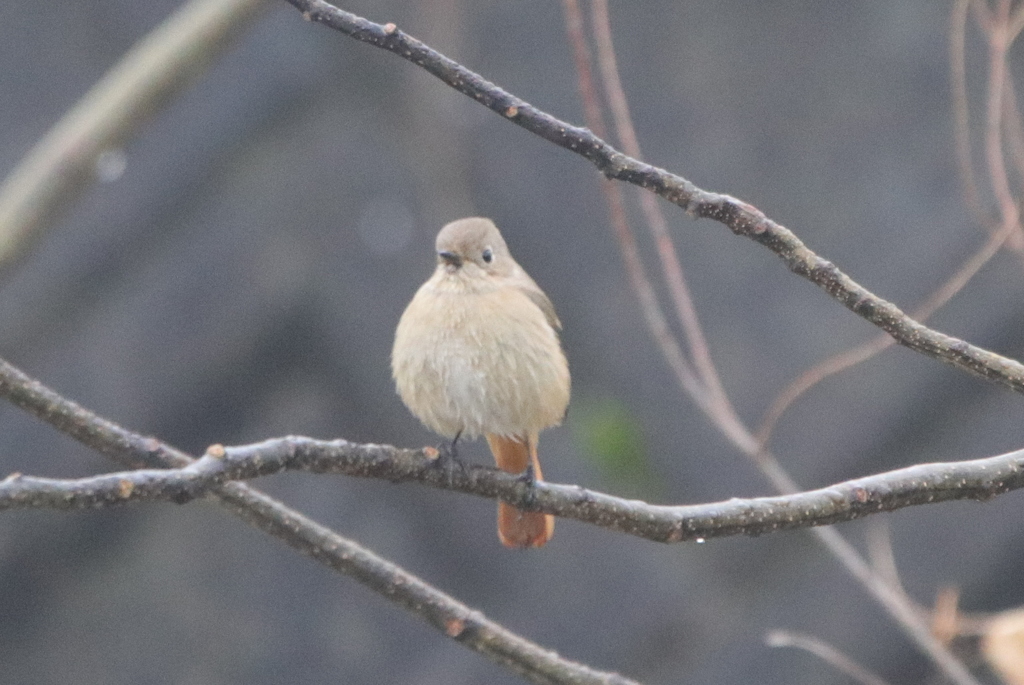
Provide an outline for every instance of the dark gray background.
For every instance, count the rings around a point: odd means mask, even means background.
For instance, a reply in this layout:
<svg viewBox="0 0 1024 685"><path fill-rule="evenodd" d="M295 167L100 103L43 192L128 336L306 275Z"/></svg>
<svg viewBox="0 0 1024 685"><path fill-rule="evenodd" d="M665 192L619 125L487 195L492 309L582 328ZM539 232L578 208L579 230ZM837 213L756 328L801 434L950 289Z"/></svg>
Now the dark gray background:
<svg viewBox="0 0 1024 685"><path fill-rule="evenodd" d="M139 132L122 178L91 190L0 288L0 355L105 417L190 450L293 433L413 446L436 443L393 394L388 359L394 326L408 299L433 268L432 238L444 222L473 213L495 217L519 261L547 291L562 316L575 393L565 427L544 433L541 449L548 479L634 495L598 469L578 439L581 411L611 400L620 403L640 428L661 502L688 503L772 493L763 478L714 431L678 389L643 325L605 214L596 171L581 159L526 133L394 56L307 22L281 1L190 91ZM936 287L985 237L966 211L956 175L946 47L948 3L618 2L612 13L622 72L647 160L756 205L875 292L909 309ZM138 506L109 512L6 512L0 531L0 659L6 683L510 683L518 680L347 578L337 576L207 504ZM901 632L806 532L665 547L564 520L546 549L522 554L501 549L494 534L494 502L421 488L335 477L284 475L258 486L393 560L514 630L573 659L653 683L836 682L833 672L804 654L764 647L764 632L781 627L816 634L896 682L922 681L930 668ZM772 447L797 480L809 487L922 461L979 458L1021 446L1021 398L904 349L894 349L811 392L783 420ZM806 366L875 334L874 329L792 274L766 249L665 205L722 377L742 416L755 425L776 392ZM135 42L175 8L174 1L0 2L0 168L4 173ZM510 91L561 118L583 123L570 54L556 2L361 2L344 6L378 22L391 21ZM888 515L907 591L926 604L943 584L959 585L967 608L993 611L1023 603L1020 494L984 504L958 502ZM933 322L939 329L1020 358L1024 279L1020 257L1003 253ZM0 470L75 477L111 469L109 463L12 408L0 405ZM971 31L973 95L981 95L980 39ZM865 524L838 528L861 545ZM490 458L478 444L463 453L480 462Z"/></svg>

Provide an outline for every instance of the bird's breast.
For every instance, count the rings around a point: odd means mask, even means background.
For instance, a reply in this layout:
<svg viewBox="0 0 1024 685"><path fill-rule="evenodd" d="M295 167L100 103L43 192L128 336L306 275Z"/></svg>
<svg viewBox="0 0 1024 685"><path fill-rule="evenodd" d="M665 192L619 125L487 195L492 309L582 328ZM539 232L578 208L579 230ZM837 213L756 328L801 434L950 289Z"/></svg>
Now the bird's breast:
<svg viewBox="0 0 1024 685"><path fill-rule="evenodd" d="M450 438L460 431L470 437L485 433L524 437L560 422L568 404L570 383L568 368L556 331L549 325L543 312L521 290L511 287L471 293L432 288L430 281L417 293L399 322L392 358L393 371L400 396L413 413L431 429Z"/></svg>

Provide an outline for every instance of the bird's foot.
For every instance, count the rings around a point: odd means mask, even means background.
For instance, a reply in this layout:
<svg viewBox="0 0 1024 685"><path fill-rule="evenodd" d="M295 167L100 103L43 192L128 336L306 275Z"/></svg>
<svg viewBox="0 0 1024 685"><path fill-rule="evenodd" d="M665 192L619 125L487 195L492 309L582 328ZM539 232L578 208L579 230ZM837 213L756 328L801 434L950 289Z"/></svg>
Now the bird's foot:
<svg viewBox="0 0 1024 685"><path fill-rule="evenodd" d="M467 472L467 468L465 464L458 456L457 443L460 435L457 435L450 443L446 442L439 445L437 449L438 454L437 458L433 463L434 468L442 471L445 475L445 482L449 487L453 486L455 470L457 469L465 476Z"/></svg>
<svg viewBox="0 0 1024 685"><path fill-rule="evenodd" d="M533 464L529 464L515 479L523 483L527 486L525 496L525 500L524 504L528 507L532 507L536 500L537 491L535 486L537 482L536 472Z"/></svg>
<svg viewBox="0 0 1024 685"><path fill-rule="evenodd" d="M532 463L527 465L524 471L516 478L532 488L537 483L536 472Z"/></svg>

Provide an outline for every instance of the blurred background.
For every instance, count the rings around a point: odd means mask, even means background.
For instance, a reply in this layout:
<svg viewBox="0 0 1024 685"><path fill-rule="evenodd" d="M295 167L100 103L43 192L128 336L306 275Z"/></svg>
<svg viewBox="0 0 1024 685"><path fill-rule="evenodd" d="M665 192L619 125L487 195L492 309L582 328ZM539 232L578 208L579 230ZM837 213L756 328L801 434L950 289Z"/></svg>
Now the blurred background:
<svg viewBox="0 0 1024 685"><path fill-rule="evenodd" d="M624 270L593 166L498 117L405 61L303 19L280 1L265 11L210 70L108 160L105 182L90 189L0 283L0 355L67 396L121 424L198 454L210 443L238 444L289 434L416 446L438 443L401 405L390 378L389 356L395 324L409 299L434 268L433 239L444 222L475 213L495 218L517 258L556 303L573 376L573 400L564 426L544 433L540 445L546 478L661 503L694 503L774 493L762 475L713 428L679 389L646 329ZM987 237L967 208L957 175L947 41L951 3L658 2L612 4L612 24L623 78L647 161L754 204L874 292L909 310L942 283ZM0 530L0 662L10 683L512 683L521 681L349 579L336 575L208 504L151 505L92 512L6 512ZM255 484L529 638L570 658L651 683L808 683L837 678L831 669L803 652L766 648L763 636L774 628L810 632L896 683L926 681L933 667L808 532L665 546L562 520L548 548L522 553L504 550L496 540L494 502L417 486L290 473ZM1021 397L899 347L813 389L782 418L770 447L798 482L808 488L921 462L980 458L1021 447ZM803 368L877 334L762 247L664 205L723 383L744 419L755 427L776 394ZM136 42L177 8L174 0L0 3L0 171L3 175ZM403 29L532 104L573 123L584 122L560 4L552 2L354 0L342 8ZM945 585L960 587L965 610L994 611L1024 604L1022 495L1013 493L989 502L918 507L887 516L899 571L910 596L927 606ZM931 323L940 330L1013 357L1024 354L1024 268L1019 254L1001 253ZM71 478L115 469L109 462L12 407L0 403L0 471ZM970 93L977 121L983 96L985 45L973 29L967 35ZM862 549L867 523L837 527ZM467 459L490 461L483 443L462 448ZM638 221L645 256L654 253Z"/></svg>

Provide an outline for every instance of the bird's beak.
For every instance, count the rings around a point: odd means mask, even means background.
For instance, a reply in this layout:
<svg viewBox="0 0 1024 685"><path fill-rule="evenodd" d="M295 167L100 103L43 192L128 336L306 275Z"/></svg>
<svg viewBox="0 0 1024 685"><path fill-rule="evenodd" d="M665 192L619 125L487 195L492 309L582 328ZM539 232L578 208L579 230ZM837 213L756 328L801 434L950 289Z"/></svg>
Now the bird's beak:
<svg viewBox="0 0 1024 685"><path fill-rule="evenodd" d="M439 258L447 265L457 268L461 266L462 262L462 258L457 253L450 251L439 251L438 254Z"/></svg>

